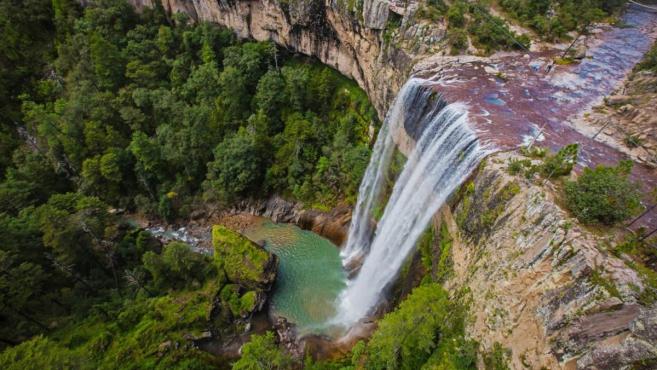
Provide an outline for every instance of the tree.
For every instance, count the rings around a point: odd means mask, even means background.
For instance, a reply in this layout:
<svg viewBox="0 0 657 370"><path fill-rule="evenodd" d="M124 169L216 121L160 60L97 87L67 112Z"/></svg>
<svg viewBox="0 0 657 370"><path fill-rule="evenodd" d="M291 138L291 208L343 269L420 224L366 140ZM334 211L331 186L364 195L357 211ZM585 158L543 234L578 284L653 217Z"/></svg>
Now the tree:
<svg viewBox="0 0 657 370"><path fill-rule="evenodd" d="M208 278L213 270L213 266L208 257L202 254L194 252L189 245L181 242L172 242L165 246L163 251L160 255L152 251L148 251L144 254L142 259L144 268L149 272L152 277L156 287L163 289L172 288L181 288L195 285L198 286Z"/></svg>
<svg viewBox="0 0 657 370"><path fill-rule="evenodd" d="M236 134L227 138L218 145L214 152L214 160L208 164L208 170L206 188L217 193L222 200L230 201L253 192L257 189L261 182L264 172L260 155L254 136L245 129L240 129Z"/></svg>
<svg viewBox="0 0 657 370"><path fill-rule="evenodd" d="M579 219L585 223L601 223L607 225L612 225L626 219L640 209L640 198L637 185L629 180L632 165L632 161L621 161L617 167L598 166L594 169L586 168L576 181L567 182L565 189L567 206L575 215Z"/></svg>
<svg viewBox="0 0 657 370"><path fill-rule="evenodd" d="M278 370L289 369L292 365L292 359L281 351L276 344L273 332L268 332L263 335L252 335L250 341L243 346L241 350L242 357L233 364L232 370Z"/></svg>
<svg viewBox="0 0 657 370"><path fill-rule="evenodd" d="M288 101L285 89L285 81L279 71L274 70L270 70L262 76L258 83L253 101L256 109L262 112L273 121L280 122L280 117L281 113L286 106ZM279 133L273 130L269 134L274 134Z"/></svg>
<svg viewBox="0 0 657 370"><path fill-rule="evenodd" d="M397 310L386 315L380 322L379 328L372 337L368 345L368 355L366 369L419 369L428 359L440 340L440 334L446 323L449 316L449 302L446 292L438 285L432 284L416 288L409 297L400 304Z"/></svg>
<svg viewBox="0 0 657 370"><path fill-rule="evenodd" d="M96 33L91 35L90 44L90 51L96 76L101 88L110 89L114 89L119 86L122 82L124 71L124 62L119 49L115 45L104 38L100 34Z"/></svg>
<svg viewBox="0 0 657 370"><path fill-rule="evenodd" d="M19 121L19 95L30 91L43 68L50 58L49 55L52 51L53 28L51 0L27 0L23 1L7 0L0 0L0 51L0 102L0 120L4 125Z"/></svg>
<svg viewBox="0 0 657 370"><path fill-rule="evenodd" d="M315 163L319 158L321 145L319 139L318 126L320 125L315 116L311 115L304 116L298 113L294 113L287 118L284 131L278 135L277 140L280 144L275 156L275 162L268 175L270 183L276 189L294 191L299 189L313 172L315 167Z"/></svg>

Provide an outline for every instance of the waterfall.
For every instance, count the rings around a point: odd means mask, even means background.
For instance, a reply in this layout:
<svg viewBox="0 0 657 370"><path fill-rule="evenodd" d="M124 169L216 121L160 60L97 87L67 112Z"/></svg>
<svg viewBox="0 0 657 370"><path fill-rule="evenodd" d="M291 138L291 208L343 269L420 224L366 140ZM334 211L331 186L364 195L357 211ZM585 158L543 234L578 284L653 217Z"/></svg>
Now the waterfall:
<svg viewBox="0 0 657 370"><path fill-rule="evenodd" d="M374 148L373 154L359 191L359 199L353 215L348 241L342 256L346 264L356 257L365 257L361 269L341 295L339 314L337 320L343 324L350 325L369 314L379 301L381 294L396 277L403 263L412 250L432 217L444 203L448 197L474 169L485 153L481 148L475 134L469 127L466 107L460 104L448 104L428 86L428 81L412 77L402 88L387 116ZM374 232L371 219L374 204L381 192L394 147L393 138L397 129L415 127L421 134L401 173L396 181L382 217Z"/></svg>

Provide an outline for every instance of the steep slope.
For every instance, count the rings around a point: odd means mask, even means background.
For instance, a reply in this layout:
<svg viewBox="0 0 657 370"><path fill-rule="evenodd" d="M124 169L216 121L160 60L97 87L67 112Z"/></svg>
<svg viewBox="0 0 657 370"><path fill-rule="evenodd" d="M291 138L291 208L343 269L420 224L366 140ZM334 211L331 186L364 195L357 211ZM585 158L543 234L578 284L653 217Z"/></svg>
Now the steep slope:
<svg viewBox="0 0 657 370"><path fill-rule="evenodd" d="M597 235L581 226L555 203L553 185L542 186L506 173L504 164L511 155L501 154L492 157L480 169L474 180L463 187L462 198L454 208L443 213L442 221L447 223L454 243L448 258L452 267L445 285L451 292L467 286L471 294L469 334L480 342L485 349L491 349L497 341L510 350L512 368L615 369L630 365L653 364L657 356L657 310L649 297L653 289L628 258L611 253L617 242L607 235Z"/></svg>

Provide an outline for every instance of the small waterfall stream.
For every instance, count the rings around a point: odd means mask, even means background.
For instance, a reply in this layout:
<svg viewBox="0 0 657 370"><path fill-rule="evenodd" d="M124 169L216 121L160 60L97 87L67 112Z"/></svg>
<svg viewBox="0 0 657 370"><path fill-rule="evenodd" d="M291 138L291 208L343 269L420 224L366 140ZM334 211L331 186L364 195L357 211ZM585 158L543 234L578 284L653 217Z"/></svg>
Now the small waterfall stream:
<svg viewBox="0 0 657 370"><path fill-rule="evenodd" d="M469 127L466 107L459 104L447 104L440 95L431 90L430 81L412 77L402 88L388 114L375 145L371 160L359 190L359 199L353 215L348 241L342 253L343 263L347 265L355 260L364 258L359 272L342 293L337 321L346 326L353 324L370 313L379 301L382 293L396 277L402 265L433 216L451 194L471 172L486 153L481 147L475 134ZM396 181L382 217L375 230L372 221L372 214L375 204L381 193L394 148L394 135L398 130L408 126L419 127L421 134L401 173Z"/></svg>

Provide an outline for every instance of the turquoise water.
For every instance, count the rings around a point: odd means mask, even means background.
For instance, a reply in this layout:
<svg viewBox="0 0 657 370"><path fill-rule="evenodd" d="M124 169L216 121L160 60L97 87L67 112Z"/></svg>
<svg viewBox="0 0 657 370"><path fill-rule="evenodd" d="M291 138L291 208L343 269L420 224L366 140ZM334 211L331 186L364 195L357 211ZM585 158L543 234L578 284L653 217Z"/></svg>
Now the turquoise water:
<svg viewBox="0 0 657 370"><path fill-rule="evenodd" d="M275 224L269 221L264 221L244 231L244 235L254 241L265 240L265 248L278 256L280 260L278 275L271 300L271 309L275 315L284 317L290 322L296 324L299 334L335 334L338 329L329 323L336 311L338 294L345 288L347 277L342 265L338 248L326 239L316 234L289 224Z"/></svg>

